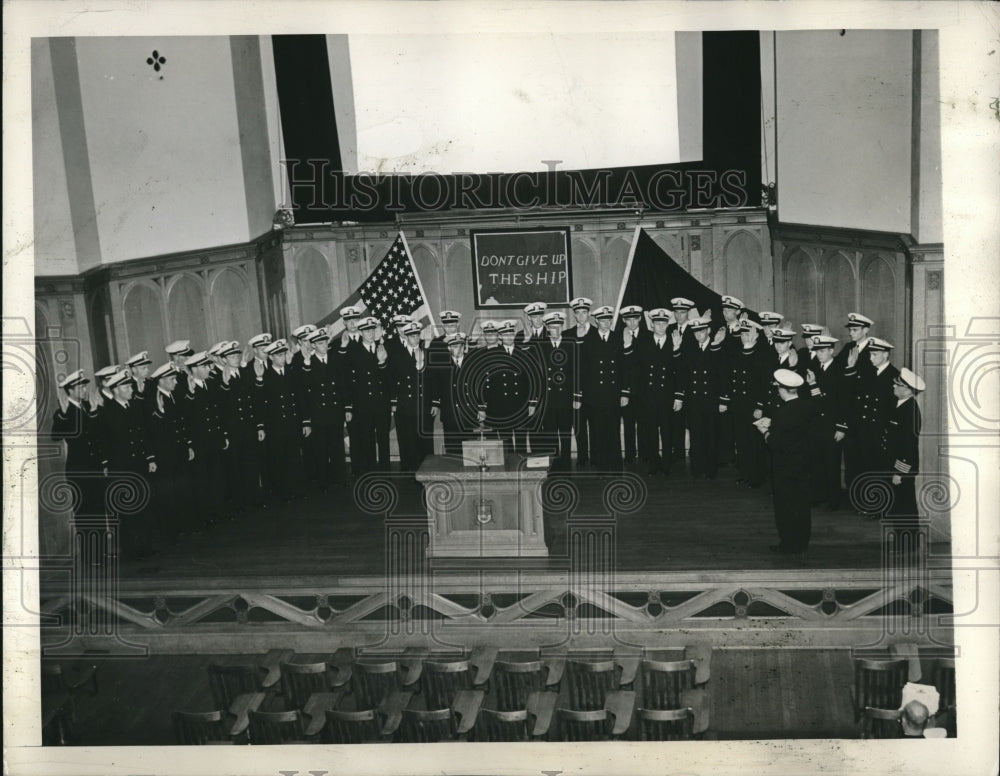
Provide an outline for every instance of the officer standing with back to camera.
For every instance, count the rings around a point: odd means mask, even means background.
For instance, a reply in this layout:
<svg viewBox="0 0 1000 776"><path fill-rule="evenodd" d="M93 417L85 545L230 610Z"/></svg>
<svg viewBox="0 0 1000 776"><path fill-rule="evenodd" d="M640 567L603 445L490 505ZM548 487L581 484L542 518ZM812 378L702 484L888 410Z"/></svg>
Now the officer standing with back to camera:
<svg viewBox="0 0 1000 776"><path fill-rule="evenodd" d="M770 546L771 551L786 555L795 555L802 559L807 550L811 535L811 475L810 456L815 424L815 408L809 401L799 398L798 391L804 384L802 376L788 369L778 369L773 372L773 383L780 397L781 405L773 408L772 415L763 417L754 423L763 436L772 456L774 512L779 544Z"/></svg>

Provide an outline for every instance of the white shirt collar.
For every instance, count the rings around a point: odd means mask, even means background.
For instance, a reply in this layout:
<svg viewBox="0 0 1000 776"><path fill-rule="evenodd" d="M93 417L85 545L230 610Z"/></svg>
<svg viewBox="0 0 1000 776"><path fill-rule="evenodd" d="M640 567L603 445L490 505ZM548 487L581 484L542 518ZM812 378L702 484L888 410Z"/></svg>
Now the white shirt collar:
<svg viewBox="0 0 1000 776"><path fill-rule="evenodd" d="M82 405L81 402L71 397L67 396L69 403L75 406L79 409L82 409Z"/></svg>
<svg viewBox="0 0 1000 776"><path fill-rule="evenodd" d="M888 360L881 365L881 366L876 368L876 374L880 375L887 368L889 364Z"/></svg>

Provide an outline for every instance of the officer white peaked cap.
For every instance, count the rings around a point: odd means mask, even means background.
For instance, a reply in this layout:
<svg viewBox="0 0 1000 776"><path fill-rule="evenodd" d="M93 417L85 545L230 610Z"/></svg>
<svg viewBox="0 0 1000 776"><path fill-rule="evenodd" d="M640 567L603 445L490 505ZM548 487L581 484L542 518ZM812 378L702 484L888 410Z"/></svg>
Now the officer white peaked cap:
<svg viewBox="0 0 1000 776"><path fill-rule="evenodd" d="M722 298L722 307L730 307L736 309L743 309L745 306L741 300L731 295L724 295Z"/></svg>
<svg viewBox="0 0 1000 776"><path fill-rule="evenodd" d="M467 338L466 334L461 332L456 333L445 335L445 340L446 344L450 345L455 344L464 344Z"/></svg>
<svg viewBox="0 0 1000 776"><path fill-rule="evenodd" d="M649 314L652 321L668 321L670 318L669 311L664 308L656 308L651 310Z"/></svg>
<svg viewBox="0 0 1000 776"><path fill-rule="evenodd" d="M311 332L316 330L316 326L309 324L304 325L300 326L293 330L292 334L295 338L299 339L303 338Z"/></svg>
<svg viewBox="0 0 1000 776"><path fill-rule="evenodd" d="M283 339L278 339L269 345L265 351L267 355L276 355L288 351L288 347L287 342Z"/></svg>
<svg viewBox="0 0 1000 776"><path fill-rule="evenodd" d="M801 387L804 383L802 376L791 370L785 369L779 369L774 372L774 379L777 384L786 388L796 388Z"/></svg>
<svg viewBox="0 0 1000 776"><path fill-rule="evenodd" d="M759 313L760 320L767 325L771 325L779 323L783 320L783 316L779 313L771 311L764 311Z"/></svg>
<svg viewBox="0 0 1000 776"><path fill-rule="evenodd" d="M868 349L879 351L888 351L894 349L893 345L887 341L879 338L872 338L869 342Z"/></svg>
<svg viewBox="0 0 1000 776"><path fill-rule="evenodd" d="M107 385L108 389L112 389L127 382L131 379L130 373L125 370L117 372L108 380Z"/></svg>
<svg viewBox="0 0 1000 776"><path fill-rule="evenodd" d="M248 339L248 345L253 348L265 346L271 343L272 339L272 335L269 333L262 333Z"/></svg>
<svg viewBox="0 0 1000 776"><path fill-rule="evenodd" d="M641 316L643 309L640 305L630 305L620 309L620 315L623 317L637 317Z"/></svg>
<svg viewBox="0 0 1000 776"><path fill-rule="evenodd" d="M497 330L498 326L496 322L488 320L481 323L481 330L484 332L492 332Z"/></svg>
<svg viewBox="0 0 1000 776"><path fill-rule="evenodd" d="M95 372L95 377L103 379L111 377L119 371L119 365L109 365Z"/></svg>
<svg viewBox="0 0 1000 776"><path fill-rule="evenodd" d="M369 316L363 319L359 322L359 329L362 330L374 329L379 325L379 321L374 317Z"/></svg>
<svg viewBox="0 0 1000 776"><path fill-rule="evenodd" d="M228 341L223 343L219 351L219 356L224 357L234 354L240 353L240 343L237 341Z"/></svg>
<svg viewBox="0 0 1000 776"><path fill-rule="evenodd" d="M575 310L582 308L590 309L593 305L592 299L584 297L578 297L570 301L570 307Z"/></svg>
<svg viewBox="0 0 1000 776"><path fill-rule="evenodd" d="M497 331L501 333L508 333L512 332L516 330L516 325L514 321L508 320L504 320L497 326Z"/></svg>
<svg viewBox="0 0 1000 776"><path fill-rule="evenodd" d="M693 320L689 322L690 327L693 330L708 328L711 324L710 319L704 317L700 317Z"/></svg>
<svg viewBox="0 0 1000 776"><path fill-rule="evenodd" d="M924 391L926 387L925 381L908 368L903 367L900 371L899 379L908 386L915 391L920 392Z"/></svg>
<svg viewBox="0 0 1000 776"><path fill-rule="evenodd" d="M76 370L65 377L59 384L59 388L70 388L80 384L90 383L90 380L84 376L83 370Z"/></svg>
<svg viewBox="0 0 1000 776"><path fill-rule="evenodd" d="M133 367L152 363L148 355L148 351L143 351L130 357L125 363L128 366Z"/></svg>
<svg viewBox="0 0 1000 776"><path fill-rule="evenodd" d="M524 309L525 313L529 315L544 314L547 309L547 304L544 302L534 302L527 305Z"/></svg>
<svg viewBox="0 0 1000 776"><path fill-rule="evenodd" d="M679 309L681 310L694 308L695 304L692 300L681 297L677 297L670 300L672 309Z"/></svg>
<svg viewBox="0 0 1000 776"><path fill-rule="evenodd" d="M548 313L544 316L543 321L546 325L559 324L563 324L565 321L565 315L561 312L557 311L553 311Z"/></svg>
<svg viewBox="0 0 1000 776"><path fill-rule="evenodd" d="M209 363L208 353L203 350L188 357L185 361L185 367L192 367Z"/></svg>
<svg viewBox="0 0 1000 776"><path fill-rule="evenodd" d="M361 315L359 308L355 306L347 306L349 307L342 308L339 312L342 318L346 319L350 319L359 318Z"/></svg>
<svg viewBox="0 0 1000 776"><path fill-rule="evenodd" d="M828 347L832 348L836 345L838 341L836 338L826 336L819 335L811 337L810 341L810 349L819 349Z"/></svg>
<svg viewBox="0 0 1000 776"><path fill-rule="evenodd" d="M867 316L857 312L850 312L847 317L847 327L871 327L873 324L873 320Z"/></svg>
<svg viewBox="0 0 1000 776"><path fill-rule="evenodd" d="M405 335L419 334L423 331L423 326L419 322L415 321L410 321L404 326L402 330Z"/></svg>
<svg viewBox="0 0 1000 776"><path fill-rule="evenodd" d="M170 355L182 355L191 352L190 340L178 340L166 346L165 352Z"/></svg>
<svg viewBox="0 0 1000 776"><path fill-rule="evenodd" d="M794 334L793 330L777 328L772 333L773 338L780 341L784 340L789 341L793 338Z"/></svg>
<svg viewBox="0 0 1000 776"><path fill-rule="evenodd" d="M822 333L823 327L817 324L807 323L803 323L800 328L804 334L811 335L817 335Z"/></svg>
<svg viewBox="0 0 1000 776"><path fill-rule="evenodd" d="M440 316L443 323L456 322L461 318L461 313L451 310L445 310L440 312Z"/></svg>
<svg viewBox="0 0 1000 776"><path fill-rule="evenodd" d="M329 341L329 336L325 329L321 328L309 333L306 337L306 340L311 343L322 341Z"/></svg>
<svg viewBox="0 0 1000 776"><path fill-rule="evenodd" d="M613 317L614 311L612 307L608 306L602 306L594 310L593 314L595 318L604 318Z"/></svg>
<svg viewBox="0 0 1000 776"><path fill-rule="evenodd" d="M174 375L179 374L176 365L172 362L167 362L156 369L151 375L151 379L158 380Z"/></svg>

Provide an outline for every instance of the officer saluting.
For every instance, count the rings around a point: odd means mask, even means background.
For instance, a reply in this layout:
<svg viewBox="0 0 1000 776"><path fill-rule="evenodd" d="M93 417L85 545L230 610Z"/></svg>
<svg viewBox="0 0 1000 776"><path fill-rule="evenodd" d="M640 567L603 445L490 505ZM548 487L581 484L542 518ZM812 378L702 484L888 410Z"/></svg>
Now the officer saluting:
<svg viewBox="0 0 1000 776"><path fill-rule="evenodd" d="M361 344L362 336L358 325L361 318L361 310L355 306L347 306L339 311L345 329L340 339L338 347L338 352L342 355L346 354L349 348L355 347Z"/></svg>
<svg viewBox="0 0 1000 776"><path fill-rule="evenodd" d="M764 437L771 452L773 476L773 497L776 527L781 542L770 547L773 552L802 555L807 551L811 533L810 449L813 437L814 409L809 402L798 398L798 390L804 383L802 376L788 369L778 369L773 374L773 383L783 404L774 408L773 416L759 419L755 424Z"/></svg>
<svg viewBox="0 0 1000 776"><path fill-rule="evenodd" d="M838 367L847 372L865 369L870 363L870 352L867 347L871 340L869 333L874 321L867 316L857 312L850 312L847 317L846 325L850 340L840 351L837 355L835 361Z"/></svg>
<svg viewBox="0 0 1000 776"><path fill-rule="evenodd" d="M678 353L681 362L678 368L683 371L687 367L686 360L696 346L693 329L691 327L689 317L695 304L692 300L682 297L671 298L671 307L675 320L667 326L666 334L673 342L679 342ZM670 453L664 452L673 461L683 461L686 455L685 444L685 433L687 426L687 414L683 406L673 412L669 430ZM663 472L669 473L669 464Z"/></svg>
<svg viewBox="0 0 1000 776"><path fill-rule="evenodd" d="M271 363L262 377L258 378L260 407L258 417L263 426L270 482L276 499L286 501L301 494L300 476L301 472L300 440L311 433L310 425L302 423L301 410L294 380L287 364L288 346L286 340L278 339L268 346L266 351Z"/></svg>
<svg viewBox="0 0 1000 776"><path fill-rule="evenodd" d="M469 437L476 423L479 399L475 397L475 390L470 379L469 359L466 353L467 339L465 333L458 332L445 335L444 341L449 353L448 365L436 368L432 378L432 392L431 415L440 416L444 434L444 452L448 455L461 455L461 442Z"/></svg>
<svg viewBox="0 0 1000 776"><path fill-rule="evenodd" d="M148 379L151 362L147 351L143 351L128 358L123 366L130 372L133 383L133 401L137 401L143 409L145 415L150 409L144 406L146 397L153 392Z"/></svg>
<svg viewBox="0 0 1000 776"><path fill-rule="evenodd" d="M391 402L394 411L401 470L407 472L416 472L426 456L433 453L433 420L431 413L432 387L427 367L426 352L420 347L422 327L420 323L411 321L403 326L401 332L406 341L389 356Z"/></svg>
<svg viewBox="0 0 1000 776"><path fill-rule="evenodd" d="M868 354L869 364L859 366L861 357L853 354L848 361L845 375L851 395L849 420L851 432L845 441L845 464L849 489L853 488L855 482L863 475L882 471L884 463L882 450L883 438L894 400L893 382L900 372L888 361L893 345L879 338L870 338L865 349ZM868 517L878 517L868 512Z"/></svg>
<svg viewBox="0 0 1000 776"><path fill-rule="evenodd" d="M186 360L195 353L190 345L190 341L185 339L183 340L177 340L167 345L165 349L169 361L174 364L178 372L178 384L180 387L188 373L185 366ZM186 386L181 386L182 394L177 398L182 398L186 390Z"/></svg>
<svg viewBox="0 0 1000 776"><path fill-rule="evenodd" d="M498 431L504 443L505 452L526 453L527 431L535 426L534 420L542 389L540 376L530 347L515 345L516 325L514 321L506 320L497 328L501 338L501 347L483 352L488 354L482 365L486 370L478 419L485 422L488 428Z"/></svg>
<svg viewBox="0 0 1000 776"><path fill-rule="evenodd" d="M628 370L631 375L631 398L636 402L636 413L639 425L639 453L649 462L648 475L669 474L671 463L671 425L677 421L676 414L682 409L684 398L681 352L683 334L675 329L673 338L667 335L669 312L662 307L650 311L650 319L653 330L651 336L632 341L627 332L624 340L626 361L632 362ZM588 367L585 363L585 375Z"/></svg>
<svg viewBox="0 0 1000 776"><path fill-rule="evenodd" d="M574 345L563 337L562 332L566 317L560 311L546 313L543 320L548 332L548 341L536 346L536 354L546 382L541 408L542 420L542 433L539 437L538 451L556 455L550 470L555 471L568 471L570 467L571 436L573 417L573 400L580 397L577 392L578 376L577 352Z"/></svg>
<svg viewBox="0 0 1000 776"><path fill-rule="evenodd" d="M133 385L129 371L121 370L108 380L107 385L114 399L106 404L104 410L104 440L101 466L113 485L116 478L132 475L145 481L148 487L148 475L157 472L155 453L147 447L144 420L138 404L132 402ZM148 509L143 509L136 514L124 516L119 525L119 544L122 557L142 559L154 553ZM130 483L125 486L131 491L136 487Z"/></svg>
<svg viewBox="0 0 1000 776"><path fill-rule="evenodd" d="M179 375L175 365L169 362L157 368L149 378L153 388L149 400L151 407L149 417L150 446L156 457L157 467L153 482L153 494L154 516L162 536L174 538L193 529L192 520L193 511L190 465L195 457L182 408L173 395Z"/></svg>
<svg viewBox="0 0 1000 776"><path fill-rule="evenodd" d="M649 335L649 330L642 326L643 308L637 304L623 307L620 311L620 315L623 325L617 333L622 343L622 347L624 351L624 340L627 335L634 342L641 337ZM631 463L635 461L637 454L637 418L635 412L635 404L631 402L621 409L622 422L624 427L624 445L625 463ZM634 361L625 363L626 373L622 380L627 384L632 385L631 370L634 366Z"/></svg>
<svg viewBox="0 0 1000 776"><path fill-rule="evenodd" d="M799 369L799 373L805 376L805 370L812 368L817 364L817 353L811 348L813 338L817 336L823 336L823 327L817 324L805 323L800 326L801 334L804 345L796 350L797 354Z"/></svg>
<svg viewBox="0 0 1000 776"><path fill-rule="evenodd" d="M713 341L710 331L711 321L707 318L700 318L690 321L697 347L687 357L685 396L691 449L690 453L691 473L694 478L715 479L719 458L717 448L720 415L726 411L728 400L726 393L728 377L722 350L725 333L720 329Z"/></svg>
<svg viewBox="0 0 1000 776"><path fill-rule="evenodd" d="M262 433L258 431L259 420L258 415L256 378L251 366L242 366L240 343L236 341L227 341L219 349L219 357L222 363L220 378L218 382L219 402L224 428L230 444L225 456L227 491L231 505L237 514L241 513L248 507L260 506L263 501L258 447Z"/></svg>
<svg viewBox="0 0 1000 776"><path fill-rule="evenodd" d="M344 409L354 415L349 427L352 467L355 475L360 476L370 471L377 470L387 471L389 467L389 429L391 420L389 390L388 355L384 346L376 342L379 324L375 317L367 317L361 321L358 327L362 334L362 343L347 350L350 374L348 403Z"/></svg>
<svg viewBox="0 0 1000 776"><path fill-rule="evenodd" d="M584 361L583 353L585 346L597 337L597 332L590 323L590 311L593 303L588 297L576 297L569 303L573 312L575 324L563 331L562 335L564 339L575 344L578 364L582 365ZM574 405L574 428L577 450L577 466L582 467L591 460L591 405L575 400Z"/></svg>
<svg viewBox="0 0 1000 776"><path fill-rule="evenodd" d="M816 405L820 416L814 441L812 486L814 493L814 503L827 502L831 510L839 508L841 496L841 463L842 443L849 431L847 397L845 378L840 370L834 365L834 348L837 343L835 338L816 334L811 340L812 355L807 363L806 375L811 399Z"/></svg>
<svg viewBox="0 0 1000 776"><path fill-rule="evenodd" d="M543 302L533 302L525 306L524 311L529 321L528 326L516 337L516 344L524 346L537 346L545 343L548 339L544 318L547 312L547 304Z"/></svg>
<svg viewBox="0 0 1000 776"><path fill-rule="evenodd" d="M611 331L611 326L614 310L609 306L601 306L594 311L594 316L598 323L598 331L582 340L581 361L580 402L590 420L590 433L591 455L596 466L609 473L622 471L622 458L620 435L620 410L629 403L630 387L624 382L625 366L622 361L627 357Z"/></svg>
<svg viewBox="0 0 1000 776"><path fill-rule="evenodd" d="M103 507L98 498L100 491L95 485L94 479L99 469L97 431L90 404L86 397L87 387L91 382L80 369L66 376L59 384L61 390L60 405L53 418L51 434L53 441L66 443L65 477L76 497L74 505L74 515L98 516L103 514Z"/></svg>
<svg viewBox="0 0 1000 776"><path fill-rule="evenodd" d="M184 402L184 411L197 463L193 466L195 490L200 495L196 503L202 506L202 524L209 525L222 516L226 508L226 480L225 455L229 442L223 422L220 404L220 389L209 381L211 361L206 351L201 351L186 359L185 364L188 373Z"/></svg>
<svg viewBox="0 0 1000 776"><path fill-rule="evenodd" d="M303 422L311 427L310 439L313 443L313 454L317 463L317 474L321 490L325 491L332 486L343 486L346 481L346 460L344 442L344 426L348 419L345 408L348 392L346 366L346 356L330 352L328 335L320 328L307 336L313 350L312 356L303 362L302 373L304 389L302 400L304 418Z"/></svg>

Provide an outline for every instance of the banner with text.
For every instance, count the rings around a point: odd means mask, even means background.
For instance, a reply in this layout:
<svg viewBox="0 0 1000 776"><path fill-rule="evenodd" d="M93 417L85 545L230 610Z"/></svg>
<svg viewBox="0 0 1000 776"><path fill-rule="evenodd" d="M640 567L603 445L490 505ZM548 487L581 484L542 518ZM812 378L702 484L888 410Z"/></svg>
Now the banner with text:
<svg viewBox="0 0 1000 776"><path fill-rule="evenodd" d="M570 252L570 229L556 228L491 231L474 230L470 232L477 309L502 308L521 308L531 302L541 301L553 306L567 306L572 296L572 286Z"/></svg>

